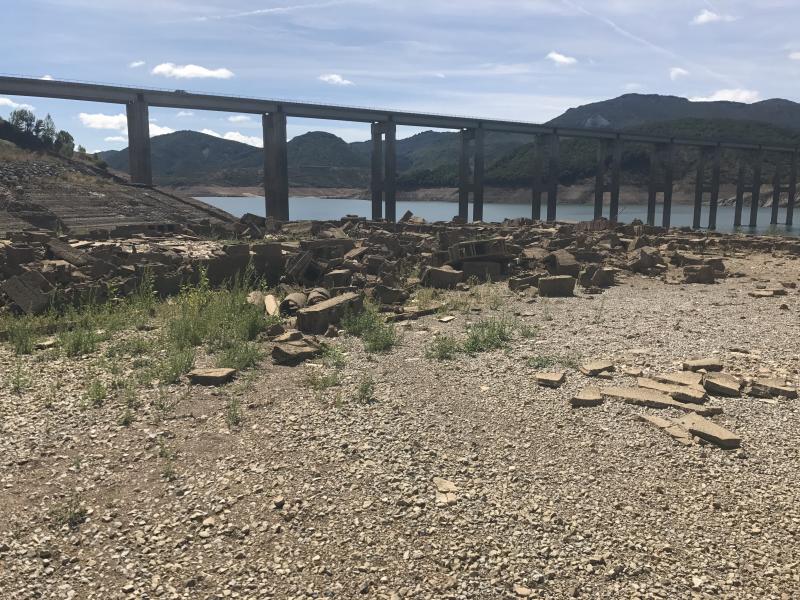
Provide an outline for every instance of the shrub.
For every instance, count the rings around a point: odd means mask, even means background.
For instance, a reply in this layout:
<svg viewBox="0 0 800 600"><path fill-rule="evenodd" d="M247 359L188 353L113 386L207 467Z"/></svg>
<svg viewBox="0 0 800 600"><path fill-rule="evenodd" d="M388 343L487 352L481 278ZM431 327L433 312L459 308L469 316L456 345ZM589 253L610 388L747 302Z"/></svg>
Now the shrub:
<svg viewBox="0 0 800 600"><path fill-rule="evenodd" d="M358 401L364 404L372 402L374 398L375 385L374 381L370 375L365 375L362 379L357 389L357 394L356 396Z"/></svg>
<svg viewBox="0 0 800 600"><path fill-rule="evenodd" d="M464 350L471 354L504 347L511 338L513 330L513 325L510 320L503 318L492 318L479 321L472 326L469 330L467 339L464 345Z"/></svg>
<svg viewBox="0 0 800 600"><path fill-rule="evenodd" d="M86 400L93 406L96 407L102 406L103 402L107 398L108 392L105 386L97 379L93 379L88 386L85 396Z"/></svg>
<svg viewBox="0 0 800 600"><path fill-rule="evenodd" d="M399 342L396 331L392 325L385 322L373 306L367 305L362 313L347 313L342 320L342 324L348 334L360 337L364 343L364 347L367 352L386 352Z"/></svg>
<svg viewBox="0 0 800 600"><path fill-rule="evenodd" d="M438 360L450 360L458 353L462 351L462 346L453 336L447 335L440 335L435 337L426 350L426 356L429 358L434 358Z"/></svg>
<svg viewBox="0 0 800 600"><path fill-rule="evenodd" d="M247 342L231 346L222 351L217 362L218 367L232 368L240 371L251 367L258 363L262 356L260 349L253 343Z"/></svg>

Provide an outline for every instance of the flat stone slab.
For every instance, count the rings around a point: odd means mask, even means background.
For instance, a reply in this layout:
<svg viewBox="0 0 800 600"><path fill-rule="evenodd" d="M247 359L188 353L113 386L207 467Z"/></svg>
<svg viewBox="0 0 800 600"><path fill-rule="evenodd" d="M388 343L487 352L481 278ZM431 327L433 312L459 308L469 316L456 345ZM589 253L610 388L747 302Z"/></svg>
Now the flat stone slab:
<svg viewBox="0 0 800 600"><path fill-rule="evenodd" d="M707 374L703 379L703 386L707 392L711 394L732 397L739 397L741 393L741 383L739 379L731 375L720 373Z"/></svg>
<svg viewBox="0 0 800 600"><path fill-rule="evenodd" d="M680 372L670 373L655 375L651 378L656 381L668 384L680 385L694 388L702 390L703 388L702 382L703 374L689 371L682 371Z"/></svg>
<svg viewBox="0 0 800 600"><path fill-rule="evenodd" d="M706 415L720 414L723 410L718 407L709 407L701 406L680 402L659 391L640 388L608 387L600 390L603 397L622 401L628 404L643 406L656 409L674 408Z"/></svg>
<svg viewBox="0 0 800 600"><path fill-rule="evenodd" d="M210 368L206 369L195 369L189 372L187 375L191 384L211 386L221 385L227 383L233 379L237 372L236 369L228 368Z"/></svg>
<svg viewBox="0 0 800 600"><path fill-rule="evenodd" d="M278 343L274 345L271 356L275 364L290 365L294 365L314 357L321 353L321 348L320 346L305 339L282 343Z"/></svg>
<svg viewBox="0 0 800 600"><path fill-rule="evenodd" d="M769 398L782 397L792 399L798 398L798 394L796 388L786 385L785 380L765 378L759 378L752 384L749 394L759 398Z"/></svg>
<svg viewBox="0 0 800 600"><path fill-rule="evenodd" d="M565 382L566 374L563 370L559 372L540 372L535 375L536 382L542 386L554 388L558 388Z"/></svg>
<svg viewBox="0 0 800 600"><path fill-rule="evenodd" d="M697 414L688 414L676 420L677 424L685 428L691 433L724 449L734 449L740 447L741 443L741 438L728 430Z"/></svg>
<svg viewBox="0 0 800 600"><path fill-rule="evenodd" d="M650 415L639 415L638 418L642 421L654 425L665 432L682 445L687 446L693 445L694 441L689 431L685 428L671 420L656 416Z"/></svg>
<svg viewBox="0 0 800 600"><path fill-rule="evenodd" d="M699 359L689 360L683 362L682 367L684 371L695 371L704 370L708 372L717 372L722 371L723 367L722 363L719 359L713 358L703 358Z"/></svg>
<svg viewBox="0 0 800 600"><path fill-rule="evenodd" d="M707 396L704 390L686 386L664 383L648 378L641 377L636 380L639 387L663 392L678 401L698 404L702 404L707 400Z"/></svg>
<svg viewBox="0 0 800 600"><path fill-rule="evenodd" d="M579 368L580 372L585 375L594 377L603 372L609 372L614 371L615 367L611 361L603 360L595 360L582 364Z"/></svg>
<svg viewBox="0 0 800 600"><path fill-rule="evenodd" d="M347 310L359 312L363 309L363 301L360 295L354 292L349 292L312 305L304 307L297 311L297 329L305 333L324 334L329 325L338 323Z"/></svg>
<svg viewBox="0 0 800 600"><path fill-rule="evenodd" d="M604 401L599 389L595 388L585 388L570 399L570 403L573 408L586 407L595 407L601 405Z"/></svg>

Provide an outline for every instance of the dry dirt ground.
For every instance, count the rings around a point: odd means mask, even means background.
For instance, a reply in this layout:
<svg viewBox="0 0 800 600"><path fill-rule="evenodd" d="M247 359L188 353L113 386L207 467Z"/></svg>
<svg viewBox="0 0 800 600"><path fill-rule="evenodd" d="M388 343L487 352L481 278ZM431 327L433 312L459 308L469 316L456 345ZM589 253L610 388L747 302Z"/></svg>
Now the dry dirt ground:
<svg viewBox="0 0 800 600"><path fill-rule="evenodd" d="M318 361L295 367L273 366L268 359L220 389L174 385L163 391L139 389L135 418L127 427L119 424L124 399L112 396L99 407L87 405L86 384L100 369L97 355L68 360L48 350L17 358L5 344L0 351L0 597L17 599L214 598L795 598L800 596L800 508L796 478L800 464L800 411L796 400L712 399L725 413L712 419L743 437L741 450L725 451L709 445L681 446L657 428L637 420L636 414L671 414L609 401L597 408L571 409L568 398L587 385L598 385L573 368L580 359L609 358L618 366L613 385L636 385L621 369L634 366L653 374L679 369L680 360L713 355L737 374L782 373L798 385L800 293L764 299L747 296L760 283L798 282L800 259L765 256L725 260L729 270L746 275L713 285L678 285L632 275L602 295L550 300L510 293L502 282L460 296L452 322L442 324L435 315L398 327L402 340L387 354L366 354L360 339L343 335L332 343L346 353L338 365ZM441 361L425 355L438 331L464 338L468 323L501 314L525 324L504 349ZM565 365L568 382L559 390L536 387L534 363ZM454 483L455 504L437 505L434 477ZM242 422L230 419L239 402Z"/></svg>

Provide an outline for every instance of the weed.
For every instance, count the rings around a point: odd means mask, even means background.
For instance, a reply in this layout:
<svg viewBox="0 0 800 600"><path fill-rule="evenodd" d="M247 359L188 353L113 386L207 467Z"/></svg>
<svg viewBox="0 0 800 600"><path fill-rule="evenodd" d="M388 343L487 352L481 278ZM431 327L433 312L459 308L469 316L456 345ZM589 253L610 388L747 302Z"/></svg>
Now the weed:
<svg viewBox="0 0 800 600"><path fill-rule="evenodd" d="M449 360L455 357L455 355L462 351L462 346L453 336L447 335L440 335L435 337L431 343L426 349L426 357L430 358L434 358L438 360Z"/></svg>
<svg viewBox="0 0 800 600"><path fill-rule="evenodd" d="M35 338L33 322L30 318L26 317L12 318L8 318L7 335L8 340L17 355L31 354L35 346Z"/></svg>
<svg viewBox="0 0 800 600"><path fill-rule="evenodd" d="M346 366L346 359L345 354L342 349L336 346L325 344L323 347L322 358L325 365L331 368L342 369Z"/></svg>
<svg viewBox="0 0 800 600"><path fill-rule="evenodd" d="M529 325L521 321L517 326L517 330L520 336L525 339L530 339L536 337L538 333L538 327L533 325Z"/></svg>
<svg viewBox="0 0 800 600"><path fill-rule="evenodd" d="M381 325L365 333L362 337L366 351L372 353L378 353L387 352L398 343L398 338L396 330L392 324L381 323Z"/></svg>
<svg viewBox="0 0 800 600"><path fill-rule="evenodd" d="M176 452L168 447L163 438L159 438L158 443L158 454L159 458L165 459L172 460L176 457Z"/></svg>
<svg viewBox="0 0 800 600"><path fill-rule="evenodd" d="M504 347L511 338L513 330L513 323L509 320L505 318L491 318L482 320L474 324L469 330L467 339L464 345L464 350L468 353L472 354L500 348Z"/></svg>
<svg viewBox="0 0 800 600"><path fill-rule="evenodd" d="M177 479L177 475L174 464L174 460L168 459L165 463L163 469L162 467L161 476L166 480L171 482Z"/></svg>
<svg viewBox="0 0 800 600"><path fill-rule="evenodd" d="M537 369L544 369L559 365L566 368L577 369L580 363L580 357L576 355L567 354L565 355L541 355L529 358L526 361L528 366Z"/></svg>
<svg viewBox="0 0 800 600"><path fill-rule="evenodd" d="M438 304L441 294L439 291L433 288L420 288L415 295L416 304L419 309L424 310L428 309Z"/></svg>
<svg viewBox="0 0 800 600"><path fill-rule="evenodd" d="M64 353L68 357L73 357L90 354L96 351L100 338L97 332L92 329L81 327L69 330L65 330L59 333L58 340L59 345Z"/></svg>
<svg viewBox="0 0 800 600"><path fill-rule="evenodd" d="M379 352L386 352L398 343L398 337L395 328L383 320L373 305L367 305L361 313L347 313L342 320L342 324L348 334L360 337L364 343L365 350L370 353Z"/></svg>
<svg viewBox="0 0 800 600"><path fill-rule="evenodd" d="M356 399L363 404L371 403L374 399L375 384L373 378L369 375L365 375L360 382L357 391Z"/></svg>
<svg viewBox="0 0 800 600"><path fill-rule="evenodd" d="M240 371L251 367L257 364L262 357L262 353L258 347L253 342L244 342L237 345L231 346L222 351L217 364L219 367L232 368Z"/></svg>
<svg viewBox="0 0 800 600"><path fill-rule="evenodd" d="M77 496L73 496L63 505L53 509L50 514L53 521L61 527L66 525L71 529L75 529L86 520L88 513L87 509L83 506L80 500Z"/></svg>
<svg viewBox="0 0 800 600"><path fill-rule="evenodd" d="M176 383L182 375L190 371L194 363L195 357L195 350L192 348L181 349L169 348L167 356L160 360L156 366L151 371L150 375L162 384L167 384Z"/></svg>
<svg viewBox="0 0 800 600"><path fill-rule="evenodd" d="M17 361L15 364L14 370L11 377L10 382L11 391L20 396L30 385L30 381L24 371L21 362Z"/></svg>
<svg viewBox="0 0 800 600"><path fill-rule="evenodd" d="M135 418L133 411L129 408L125 408L125 409L118 420L119 425L124 427L128 427L134 422Z"/></svg>
<svg viewBox="0 0 800 600"><path fill-rule="evenodd" d="M552 321L554 317L552 316L551 306L549 301L543 298L541 301L542 307L542 319L545 321Z"/></svg>
<svg viewBox="0 0 800 600"><path fill-rule="evenodd" d="M156 398L152 401L152 406L155 411L155 419L156 423L160 423L161 421L165 420L168 414L174 411L176 403L170 396L167 391L163 386L160 386Z"/></svg>
<svg viewBox="0 0 800 600"><path fill-rule="evenodd" d="M93 379L90 383L86 391L85 398L88 403L95 407L101 407L108 394L106 387L98 379Z"/></svg>
<svg viewBox="0 0 800 600"><path fill-rule="evenodd" d="M309 373L306 378L306 384L312 389L319 392L332 387L340 385L341 379L339 372L335 371L330 373L322 374L315 372Z"/></svg>
<svg viewBox="0 0 800 600"><path fill-rule="evenodd" d="M225 419L228 427L232 429L241 425L243 418L241 407L241 403L238 397L233 396L229 398L226 408L226 412Z"/></svg>

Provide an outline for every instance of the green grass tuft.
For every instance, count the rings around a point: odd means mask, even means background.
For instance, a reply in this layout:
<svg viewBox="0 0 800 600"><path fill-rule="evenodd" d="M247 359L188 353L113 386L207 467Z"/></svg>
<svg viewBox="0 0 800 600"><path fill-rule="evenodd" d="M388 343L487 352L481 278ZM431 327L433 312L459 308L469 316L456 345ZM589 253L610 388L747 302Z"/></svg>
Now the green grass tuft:
<svg viewBox="0 0 800 600"><path fill-rule="evenodd" d="M514 324L511 320L504 318L492 318L482 320L471 326L468 333L468 337L464 344L464 350L468 353L472 354L502 348L511 340L514 328Z"/></svg>
<svg viewBox="0 0 800 600"><path fill-rule="evenodd" d="M458 353L462 351L462 346L453 336L447 335L440 335L435 337L431 343L426 349L426 357L430 358L434 358L441 361L445 360L449 360L455 357Z"/></svg>

